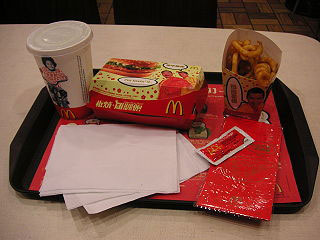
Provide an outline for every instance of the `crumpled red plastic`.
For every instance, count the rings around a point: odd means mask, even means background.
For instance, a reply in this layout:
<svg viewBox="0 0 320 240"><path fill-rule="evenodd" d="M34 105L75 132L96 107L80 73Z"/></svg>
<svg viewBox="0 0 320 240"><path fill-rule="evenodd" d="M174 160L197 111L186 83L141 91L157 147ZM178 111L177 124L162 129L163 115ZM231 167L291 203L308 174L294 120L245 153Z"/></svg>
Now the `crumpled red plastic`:
<svg viewBox="0 0 320 240"><path fill-rule="evenodd" d="M237 126L251 136L255 141L250 145L225 161L218 166L211 166L202 188L197 199L196 206L206 209L254 218L266 220L270 220L271 218L278 163L281 139L281 129L278 127L259 122L233 117L226 118L222 133L227 131L232 127Z"/></svg>

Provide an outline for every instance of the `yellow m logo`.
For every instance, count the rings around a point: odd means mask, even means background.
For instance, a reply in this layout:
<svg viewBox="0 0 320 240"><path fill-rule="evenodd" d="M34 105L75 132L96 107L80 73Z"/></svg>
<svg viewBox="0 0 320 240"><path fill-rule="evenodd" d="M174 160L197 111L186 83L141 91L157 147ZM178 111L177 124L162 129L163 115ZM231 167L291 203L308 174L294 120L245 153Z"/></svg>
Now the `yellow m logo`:
<svg viewBox="0 0 320 240"><path fill-rule="evenodd" d="M168 114L170 110L171 104L172 106L172 114L176 114L178 106L179 106L179 111L180 109L179 114L180 116L183 115L183 107L180 101L175 102L172 100L170 100L167 106L166 110L166 114Z"/></svg>
<svg viewBox="0 0 320 240"><path fill-rule="evenodd" d="M67 119L71 119L75 120L76 118L73 112L70 110L61 109L60 112L60 116L63 118Z"/></svg>

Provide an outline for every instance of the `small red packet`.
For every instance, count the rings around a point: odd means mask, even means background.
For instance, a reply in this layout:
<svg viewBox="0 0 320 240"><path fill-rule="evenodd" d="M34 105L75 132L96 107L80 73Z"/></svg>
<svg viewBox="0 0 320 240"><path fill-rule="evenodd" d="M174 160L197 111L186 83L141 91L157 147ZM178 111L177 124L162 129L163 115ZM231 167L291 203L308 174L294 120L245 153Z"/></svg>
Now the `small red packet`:
<svg viewBox="0 0 320 240"><path fill-rule="evenodd" d="M281 128L263 123L234 117L228 117L224 124L223 131L226 131L236 126L250 135L255 141L244 149L231 157L218 166L211 165L203 186L199 193L196 206L206 209L259 219L266 220L270 220L271 218L275 189L276 177L278 166L281 138Z"/></svg>
<svg viewBox="0 0 320 240"><path fill-rule="evenodd" d="M235 126L224 133L219 137L215 139L205 146L196 150L196 152L208 161L214 165L218 165L227 159L243 149L249 145L254 142L254 139L252 138L246 133L241 129Z"/></svg>

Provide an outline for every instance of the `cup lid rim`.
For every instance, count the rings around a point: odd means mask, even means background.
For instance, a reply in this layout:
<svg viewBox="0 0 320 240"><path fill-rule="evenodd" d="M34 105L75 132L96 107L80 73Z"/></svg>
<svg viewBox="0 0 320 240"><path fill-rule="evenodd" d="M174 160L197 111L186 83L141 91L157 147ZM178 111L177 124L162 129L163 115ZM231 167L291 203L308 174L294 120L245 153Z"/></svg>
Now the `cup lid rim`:
<svg viewBox="0 0 320 240"><path fill-rule="evenodd" d="M64 55L78 50L88 45L93 37L93 33L90 27L86 23L78 21L68 20L66 21L61 21L48 24L40 27L29 34L27 41L26 46L29 52L35 55L45 56L53 56Z"/></svg>

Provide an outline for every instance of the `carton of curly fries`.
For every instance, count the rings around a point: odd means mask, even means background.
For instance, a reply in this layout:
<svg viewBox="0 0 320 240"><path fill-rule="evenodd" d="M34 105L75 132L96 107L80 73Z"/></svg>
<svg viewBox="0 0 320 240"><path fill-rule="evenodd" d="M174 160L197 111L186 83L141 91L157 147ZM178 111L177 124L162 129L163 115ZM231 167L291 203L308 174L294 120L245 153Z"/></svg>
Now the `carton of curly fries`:
<svg viewBox="0 0 320 240"><path fill-rule="evenodd" d="M274 81L280 65L282 52L276 44L264 35L251 30L237 29L231 33L227 40L224 51L222 63L223 82L224 90L225 115L232 115L255 120L258 120Z"/></svg>

